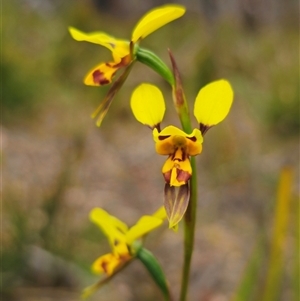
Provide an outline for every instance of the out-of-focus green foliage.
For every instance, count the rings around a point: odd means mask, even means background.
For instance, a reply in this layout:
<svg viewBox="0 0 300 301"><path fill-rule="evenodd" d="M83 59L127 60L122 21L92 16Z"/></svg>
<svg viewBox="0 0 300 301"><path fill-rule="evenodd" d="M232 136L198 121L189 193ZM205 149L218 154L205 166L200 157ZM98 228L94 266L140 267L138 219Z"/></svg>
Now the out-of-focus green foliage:
<svg viewBox="0 0 300 301"><path fill-rule="evenodd" d="M289 226L297 224L299 211L295 214L291 211L294 200L292 194L292 186L294 174L293 168L289 167L285 167L281 173L279 181L274 211L274 218L272 222L272 236L269 240L266 229L262 229L257 245L248 263L246 270L242 276L242 280L233 297L232 301L239 301L262 300L266 301L273 300L279 300L282 293L282 289L284 277L284 266L287 261L285 256L287 252L286 243L287 235ZM292 256L292 265L295 266L295 273L293 282L299 279L297 274L299 271L299 258ZM299 294L299 287L291 285L292 290L291 295L296 301ZM292 246L294 252L298 255L299 235L295 240ZM267 271L264 271L265 263L267 263Z"/></svg>

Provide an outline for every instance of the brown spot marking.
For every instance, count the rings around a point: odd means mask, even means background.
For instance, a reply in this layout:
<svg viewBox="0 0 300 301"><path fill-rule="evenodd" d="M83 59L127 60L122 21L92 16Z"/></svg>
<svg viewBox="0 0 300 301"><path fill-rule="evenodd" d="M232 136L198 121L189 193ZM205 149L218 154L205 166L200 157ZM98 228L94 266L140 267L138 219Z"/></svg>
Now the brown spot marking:
<svg viewBox="0 0 300 301"><path fill-rule="evenodd" d="M93 72L92 77L93 75L93 80L95 84L104 85L110 83L110 81L106 78L104 76L103 72L102 72L98 70L97 70Z"/></svg>
<svg viewBox="0 0 300 301"><path fill-rule="evenodd" d="M200 123L200 127L199 128L203 136L204 136L204 134L214 125L211 126L205 125L202 123Z"/></svg>
<svg viewBox="0 0 300 301"><path fill-rule="evenodd" d="M168 135L164 136L160 135L158 137L159 140L164 140L170 137L172 135Z"/></svg>
<svg viewBox="0 0 300 301"><path fill-rule="evenodd" d="M170 183L171 175L171 170L163 174L165 181L165 182L169 184Z"/></svg>
<svg viewBox="0 0 300 301"><path fill-rule="evenodd" d="M194 135L193 137L185 137L188 139L194 142L198 140L197 139Z"/></svg>
<svg viewBox="0 0 300 301"><path fill-rule="evenodd" d="M187 172L180 169L177 169L177 177L176 177L179 182L184 181L186 183L190 178L191 176L192 175Z"/></svg>
<svg viewBox="0 0 300 301"><path fill-rule="evenodd" d="M121 58L121 60L118 64L114 64L114 67L117 68L123 67L128 65L131 61L131 56L129 55L126 56Z"/></svg>
<svg viewBox="0 0 300 301"><path fill-rule="evenodd" d="M101 266L105 273L107 274L108 270L107 268L108 264L108 262L103 261L101 264Z"/></svg>

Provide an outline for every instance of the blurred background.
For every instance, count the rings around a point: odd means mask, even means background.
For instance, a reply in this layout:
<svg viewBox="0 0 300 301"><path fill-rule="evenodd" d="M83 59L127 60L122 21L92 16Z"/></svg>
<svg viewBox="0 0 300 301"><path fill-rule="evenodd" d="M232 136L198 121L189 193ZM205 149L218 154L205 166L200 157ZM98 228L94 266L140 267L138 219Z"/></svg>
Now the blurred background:
<svg viewBox="0 0 300 301"><path fill-rule="evenodd" d="M67 31L69 25L86 32L103 31L119 38L129 39L135 24L146 11L167 1L106 0L70 1L46 0L11 0L2 2L2 175L3 179L2 234L2 300L22 301L45 300L80 300L80 291L100 278L90 273L90 265L99 256L110 250L104 234L88 220L89 211L95 207L101 207L130 225L134 224L140 216L154 212L163 202L163 178L160 170L165 159L155 153L151 132L134 119L129 106L131 91L142 82L154 83L164 91L167 109L163 127L172 124L179 126L169 87L159 76L142 64L136 63L128 79L113 103L101 127L97 128L90 116L110 87L99 88L84 86L82 80L85 74L98 63L111 59L110 52L97 45L74 41ZM199 186L198 216L190 288L189 301L264 300L296 301L299 297L299 10L299 2L295 0L236 1L204 0L175 1L188 7L186 14L147 37L140 45L155 52L169 65L167 48L171 49L179 67L191 112L195 97L202 86L215 79L226 78L231 82L235 92L234 104L226 120L206 134L202 154L197 157ZM163 300L162 295L140 262L135 261L93 296L91 300L135 301L140 300ZM176 234L165 225L149 235L145 244L157 257L163 267L175 296L179 293L182 262L183 225Z"/></svg>

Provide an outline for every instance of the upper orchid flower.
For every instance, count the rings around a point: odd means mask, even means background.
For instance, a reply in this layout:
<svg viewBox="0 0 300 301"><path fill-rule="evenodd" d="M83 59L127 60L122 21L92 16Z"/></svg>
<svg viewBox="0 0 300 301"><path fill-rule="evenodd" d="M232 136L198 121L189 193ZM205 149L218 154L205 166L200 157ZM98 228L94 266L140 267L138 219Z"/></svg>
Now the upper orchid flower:
<svg viewBox="0 0 300 301"><path fill-rule="evenodd" d="M224 119L228 113L232 103L233 97L233 91L228 81L224 80L219 80L207 85L200 90L196 98L194 108L194 114L200 126L200 129L194 129L191 133L187 133L174 126L168 126L160 131L160 124L163 118L165 110L165 105L163 96L160 90L155 86L148 84L142 84L135 89L131 98L131 107L134 115L139 122L150 127L153 131L153 136L156 146L156 153L169 156L163 166L162 171L166 183L165 188L165 207L171 227L175 226L182 218L188 204L189 195L188 182L192 174L192 170L189 157L199 155L202 150L203 135L207 129L218 123Z"/></svg>
<svg viewBox="0 0 300 301"><path fill-rule="evenodd" d="M202 135L199 129L194 129L190 135L186 133L174 126L169 126L160 131L160 124L163 118L165 110L165 104L163 96L160 90L155 86L148 84L142 84L136 88L131 97L131 107L134 115L138 121L150 127L153 131L153 137L156 144L156 150L158 154L167 155L168 158L163 167L162 170L166 183L170 184L170 186L180 186L186 184L191 176L192 172L189 157L197 155L201 153L203 140Z"/></svg>
<svg viewBox="0 0 300 301"><path fill-rule="evenodd" d="M123 84L127 77L130 71L131 65L136 59L149 66L162 75L165 79L171 83L173 82L173 75L165 64L156 56L152 52L139 48L138 44L143 39L150 34L166 24L182 16L185 12L185 7L178 5L165 5L152 10L143 16L134 28L130 41L115 38L105 33L101 32L84 33L72 27L69 28L70 33L73 38L78 41L86 41L100 45L110 50L112 54L113 60L109 62L103 62L94 67L84 78L84 84L92 86L102 86L111 83L114 76L119 69L126 67L124 72L119 78L114 87L112 87L106 98L97 109L92 116L93 117L99 114L97 125L100 125L112 101L113 97Z"/></svg>
<svg viewBox="0 0 300 301"><path fill-rule="evenodd" d="M84 33L72 27L69 28L70 33L75 40L80 41L85 41L97 44L105 47L111 51L114 61L101 63L93 68L85 77L84 82L86 85L99 86L107 84L111 82L113 77L117 70L130 64L135 58L134 45L147 36L166 24L182 16L185 11L184 7L177 5L166 5L152 10L143 16L137 24L134 30L130 41L117 39L105 33L101 32Z"/></svg>

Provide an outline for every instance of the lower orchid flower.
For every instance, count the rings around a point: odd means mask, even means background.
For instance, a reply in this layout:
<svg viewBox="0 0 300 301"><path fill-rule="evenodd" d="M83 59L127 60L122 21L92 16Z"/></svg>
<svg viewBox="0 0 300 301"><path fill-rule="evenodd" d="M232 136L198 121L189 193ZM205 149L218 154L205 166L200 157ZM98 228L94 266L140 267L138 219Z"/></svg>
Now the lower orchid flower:
<svg viewBox="0 0 300 301"><path fill-rule="evenodd" d="M90 213L90 220L98 226L108 238L112 251L113 252L100 256L92 265L92 271L97 274L105 273L107 276L111 276L124 266L128 262L135 257L136 249L134 245L136 241L161 225L166 216L164 208L162 207L152 215L146 215L141 217L135 225L129 228L127 225L101 208L94 208Z"/></svg>

